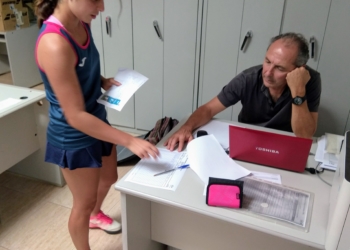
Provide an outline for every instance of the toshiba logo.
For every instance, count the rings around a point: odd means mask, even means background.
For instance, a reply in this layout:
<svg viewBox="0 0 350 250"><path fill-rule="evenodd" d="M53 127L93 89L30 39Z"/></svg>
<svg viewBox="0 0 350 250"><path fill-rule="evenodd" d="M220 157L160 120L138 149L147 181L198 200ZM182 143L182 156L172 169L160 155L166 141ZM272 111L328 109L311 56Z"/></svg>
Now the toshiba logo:
<svg viewBox="0 0 350 250"><path fill-rule="evenodd" d="M279 154L279 151L277 150L269 149L260 147L256 147L256 150L261 151L262 151L275 154Z"/></svg>

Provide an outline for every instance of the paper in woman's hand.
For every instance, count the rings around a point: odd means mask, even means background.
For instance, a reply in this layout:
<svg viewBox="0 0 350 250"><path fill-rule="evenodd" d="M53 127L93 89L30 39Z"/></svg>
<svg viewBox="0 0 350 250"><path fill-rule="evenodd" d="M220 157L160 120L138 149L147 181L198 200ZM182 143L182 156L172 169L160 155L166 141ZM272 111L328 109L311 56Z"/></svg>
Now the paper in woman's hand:
<svg viewBox="0 0 350 250"><path fill-rule="evenodd" d="M112 86L109 90L104 93L98 98L97 102L106 106L107 107L112 108L116 110L121 111L127 102L131 97L148 79L148 78L137 72L133 70L129 69L119 69L117 74L114 79L122 84L119 86Z"/></svg>

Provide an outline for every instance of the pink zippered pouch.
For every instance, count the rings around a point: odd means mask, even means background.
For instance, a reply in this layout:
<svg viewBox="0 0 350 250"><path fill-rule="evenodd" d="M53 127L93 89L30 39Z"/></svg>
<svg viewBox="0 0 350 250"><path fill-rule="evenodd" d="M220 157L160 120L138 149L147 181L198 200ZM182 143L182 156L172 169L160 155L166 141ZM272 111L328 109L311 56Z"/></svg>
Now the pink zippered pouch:
<svg viewBox="0 0 350 250"><path fill-rule="evenodd" d="M208 187L207 192L207 204L211 206L227 207L232 208L241 208L240 189L238 186L221 184L212 184Z"/></svg>

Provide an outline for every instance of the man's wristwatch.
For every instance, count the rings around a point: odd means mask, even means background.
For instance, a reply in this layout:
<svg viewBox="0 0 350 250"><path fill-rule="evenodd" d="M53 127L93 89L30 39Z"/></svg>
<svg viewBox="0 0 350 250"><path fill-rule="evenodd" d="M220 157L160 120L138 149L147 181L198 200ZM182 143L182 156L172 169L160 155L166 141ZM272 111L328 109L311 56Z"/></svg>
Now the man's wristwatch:
<svg viewBox="0 0 350 250"><path fill-rule="evenodd" d="M292 103L298 106L299 106L306 100L306 96L303 97L297 96L292 99Z"/></svg>

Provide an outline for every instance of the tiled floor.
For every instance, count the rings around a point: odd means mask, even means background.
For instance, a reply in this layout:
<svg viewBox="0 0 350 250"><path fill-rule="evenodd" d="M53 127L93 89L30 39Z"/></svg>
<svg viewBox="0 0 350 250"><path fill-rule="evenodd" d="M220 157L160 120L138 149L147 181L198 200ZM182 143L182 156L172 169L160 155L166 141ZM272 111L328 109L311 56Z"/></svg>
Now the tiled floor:
<svg viewBox="0 0 350 250"><path fill-rule="evenodd" d="M0 216L1 220L0 229L0 250L66 250L75 249L69 235L67 225L68 219L72 205L72 196L67 186L59 187L31 179L26 178L9 172L5 172L0 175ZM116 250L122 249L122 243L121 234L113 235L109 235L100 230L90 230L90 241L91 249ZM119 221L121 216L120 207L120 193L113 188L113 185L102 206L103 211ZM137 162L132 162L132 164L118 167L119 178L125 175L132 167Z"/></svg>

